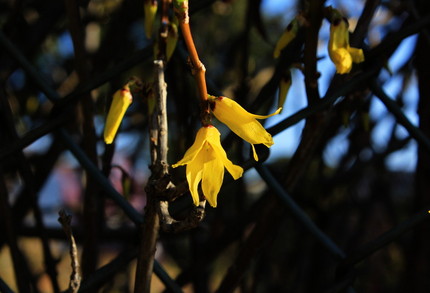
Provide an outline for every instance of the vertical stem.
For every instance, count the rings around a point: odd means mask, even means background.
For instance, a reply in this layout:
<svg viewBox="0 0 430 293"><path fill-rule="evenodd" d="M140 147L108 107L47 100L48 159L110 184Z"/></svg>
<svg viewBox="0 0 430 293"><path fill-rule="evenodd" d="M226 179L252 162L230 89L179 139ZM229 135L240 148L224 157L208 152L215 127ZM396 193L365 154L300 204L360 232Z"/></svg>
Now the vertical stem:
<svg viewBox="0 0 430 293"><path fill-rule="evenodd" d="M84 241L82 257L82 270L84 278L89 276L96 269L98 258L98 251L99 233L102 220L102 209L103 203L97 195L98 191L98 186L90 176L87 176L87 184L84 197L84 223L86 231L86 236ZM66 6L66 10L69 23L69 27L73 42L75 57L75 66L81 83L88 80L89 74L85 48L84 43L84 28L80 20L79 7L76 0L65 0ZM93 163L97 166L97 157L96 146L97 140L93 121L94 113L94 106L90 94L85 94L80 105L80 110L82 113L82 146L85 152Z"/></svg>
<svg viewBox="0 0 430 293"><path fill-rule="evenodd" d="M155 84L155 88L156 106L150 118L150 135L152 160L151 165L152 174L146 187L147 195L147 203L145 210L144 222L140 226L140 234L141 236L139 249L134 292L139 293L143 292L148 293L150 292L154 260L156 249L156 244L160 223L159 213L158 212L160 203L157 197L158 191L164 187L157 186L157 180L163 178L168 172L167 157L168 133L167 122L166 101L167 93L164 75L164 62L161 60L154 60Z"/></svg>
<svg viewBox="0 0 430 293"><path fill-rule="evenodd" d="M196 80L198 88L200 98L202 101L207 100L207 89L205 75L206 70L203 64L200 60L193 40L191 32L189 23L182 23L181 21L180 26L183 36L185 42L190 55L190 59L192 63L194 72L194 76Z"/></svg>
<svg viewBox="0 0 430 293"><path fill-rule="evenodd" d="M319 38L318 37L319 31L323 17L323 9L324 0L315 0L309 2L309 9L307 18L310 24L306 29L305 43L304 52L304 68L305 82L308 102L311 103L316 101L320 99L318 88L317 56L317 50Z"/></svg>
<svg viewBox="0 0 430 293"><path fill-rule="evenodd" d="M176 10L176 14L179 20L180 28L182 32L183 38L190 56L189 55L193 68L193 73L195 77L197 83L199 94L201 101L207 100L207 89L205 75L206 70L203 64L200 60L193 39L189 23L189 15L188 11L189 9L187 0L181 2L179 10Z"/></svg>

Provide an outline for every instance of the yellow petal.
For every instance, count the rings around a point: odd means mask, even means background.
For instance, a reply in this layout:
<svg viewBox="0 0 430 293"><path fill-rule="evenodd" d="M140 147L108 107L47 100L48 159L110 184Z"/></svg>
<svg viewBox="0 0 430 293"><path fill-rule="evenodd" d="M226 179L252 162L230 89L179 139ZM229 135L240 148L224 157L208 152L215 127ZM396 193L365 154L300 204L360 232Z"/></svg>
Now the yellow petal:
<svg viewBox="0 0 430 293"><path fill-rule="evenodd" d="M253 153L253 157L255 161L259 161L258 155L257 155L254 144L251 144L252 149Z"/></svg>
<svg viewBox="0 0 430 293"><path fill-rule="evenodd" d="M213 152L212 146L209 151L206 155L206 159L203 167L202 182L202 189L203 193L209 204L213 207L217 207L217 196L221 188L224 176L224 166L221 160L218 159Z"/></svg>
<svg viewBox="0 0 430 293"><path fill-rule="evenodd" d="M203 154L199 153L195 160L187 164L186 171L186 176L193 202L196 206L198 206L200 201L198 190L198 186L202 178L203 169L201 168L203 167L202 163L204 158L203 159Z"/></svg>
<svg viewBox="0 0 430 293"><path fill-rule="evenodd" d="M223 97L215 98L215 106L213 109L213 113L218 120L225 124L234 132L244 140L252 144L263 144L269 147L274 144L272 137L256 119L264 119L277 114L281 111L281 108L274 113L265 116L252 114L248 112L237 103L229 98Z"/></svg>
<svg viewBox="0 0 430 293"><path fill-rule="evenodd" d="M331 59L335 65L337 73L342 74L348 73L351 71L352 67L352 58L349 52L344 48L338 48L338 49L331 52L330 55Z"/></svg>
<svg viewBox="0 0 430 293"><path fill-rule="evenodd" d="M208 131L207 128L209 127L203 127L201 128L200 128L196 135L196 137L195 141L191 147L187 150L183 158L175 164L172 165L173 168L175 168L182 165L188 164L188 163L193 161L202 148L207 136Z"/></svg>
<svg viewBox="0 0 430 293"><path fill-rule="evenodd" d="M351 56L354 63L360 63L364 61L364 57L363 50L361 49L350 47L347 48L347 49Z"/></svg>
<svg viewBox="0 0 430 293"><path fill-rule="evenodd" d="M243 169L239 166L233 164L227 157L227 155L221 144L220 139L220 135L217 129L215 128L214 127L215 131L219 134L215 135L215 134L209 137L208 136L208 141L210 144L218 160L220 160L227 170L232 176L235 180L236 180L241 177L243 173Z"/></svg>
<svg viewBox="0 0 430 293"><path fill-rule="evenodd" d="M113 97L112 103L109 110L104 131L104 139L106 144L111 144L113 141L122 120L127 109L132 102L132 97L128 84L123 89L116 91Z"/></svg>

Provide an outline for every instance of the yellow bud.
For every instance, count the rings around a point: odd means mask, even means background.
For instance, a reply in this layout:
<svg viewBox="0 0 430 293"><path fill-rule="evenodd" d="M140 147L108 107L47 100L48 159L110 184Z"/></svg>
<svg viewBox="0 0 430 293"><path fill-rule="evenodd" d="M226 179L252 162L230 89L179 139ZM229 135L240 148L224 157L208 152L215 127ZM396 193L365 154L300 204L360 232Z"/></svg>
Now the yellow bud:
<svg viewBox="0 0 430 293"><path fill-rule="evenodd" d="M150 0L144 2L144 13L145 33L147 38L150 39L152 36L153 25L158 7L157 2L156 0Z"/></svg>
<svg viewBox="0 0 430 293"><path fill-rule="evenodd" d="M107 117L106 123L104 131L104 139L106 144L111 144L113 141L119 127L126 111L129 106L132 102L132 94L131 96L129 85L127 84L121 89L115 92Z"/></svg>
<svg viewBox="0 0 430 293"><path fill-rule="evenodd" d="M283 106L285 102L290 88L292 83L291 73L290 70L287 70L286 74L281 79L279 85L278 105L278 108L281 108L280 114L282 112Z"/></svg>
<svg viewBox="0 0 430 293"><path fill-rule="evenodd" d="M276 44L273 54L274 58L278 58L280 55L282 50L296 37L299 27L299 23L297 19L295 17L286 28Z"/></svg>
<svg viewBox="0 0 430 293"><path fill-rule="evenodd" d="M174 23L170 23L169 26L167 38L166 49L166 57L167 61L170 60L170 59L173 54L174 50L175 50L178 38L178 28L176 24Z"/></svg>

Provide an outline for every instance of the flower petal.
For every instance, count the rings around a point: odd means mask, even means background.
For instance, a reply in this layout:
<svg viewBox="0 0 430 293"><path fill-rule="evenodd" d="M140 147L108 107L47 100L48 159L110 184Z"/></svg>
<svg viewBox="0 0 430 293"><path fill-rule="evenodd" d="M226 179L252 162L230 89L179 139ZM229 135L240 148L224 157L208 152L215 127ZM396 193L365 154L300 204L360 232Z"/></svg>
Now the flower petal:
<svg viewBox="0 0 430 293"><path fill-rule="evenodd" d="M235 165L229 160L225 151L222 147L218 137L218 143L216 140L212 139L208 140L218 160L220 160L227 170L232 176L235 180L236 180L242 176L243 172L243 168L237 165Z"/></svg>
<svg viewBox="0 0 430 293"><path fill-rule="evenodd" d="M257 154L255 148L254 144L251 144L252 149L253 153L253 157L255 161L258 161L259 159Z"/></svg>
<svg viewBox="0 0 430 293"><path fill-rule="evenodd" d="M364 57L363 50L361 49L351 47L347 47L349 48L347 49L351 56L354 63L359 63L363 62L365 58Z"/></svg>
<svg viewBox="0 0 430 293"><path fill-rule="evenodd" d="M274 144L272 137L256 119L263 119L277 114L280 112L281 108L274 113L266 116L252 114L248 112L237 103L229 98L223 97L215 98L215 105L213 112L217 119L228 126L230 129L243 139L252 144L263 144L269 147Z"/></svg>
<svg viewBox="0 0 430 293"><path fill-rule="evenodd" d="M335 65L337 73L342 74L348 73L351 71L352 67L352 58L349 52L344 48L337 48L339 49L329 52L330 57Z"/></svg>
<svg viewBox="0 0 430 293"><path fill-rule="evenodd" d="M204 157L203 153L199 153L196 157L195 160L187 164L186 171L186 176L189 187L190 192L193 200L193 203L197 206L199 205L200 199L198 191L198 186L201 180L202 180L203 168L203 164L202 162Z"/></svg>
<svg viewBox="0 0 430 293"><path fill-rule="evenodd" d="M205 163L203 167L202 178L202 187L203 193L209 204L213 207L217 207L217 196L220 190L223 181L224 175L224 166L221 160L216 157L212 147L210 149L210 153L207 153Z"/></svg>
<svg viewBox="0 0 430 293"><path fill-rule="evenodd" d="M207 133L207 128L209 127L204 127L200 128L196 135L195 141L194 142L192 146L187 150L182 159L175 164L171 164L173 168L187 164L190 162L192 162L200 151L206 139Z"/></svg>

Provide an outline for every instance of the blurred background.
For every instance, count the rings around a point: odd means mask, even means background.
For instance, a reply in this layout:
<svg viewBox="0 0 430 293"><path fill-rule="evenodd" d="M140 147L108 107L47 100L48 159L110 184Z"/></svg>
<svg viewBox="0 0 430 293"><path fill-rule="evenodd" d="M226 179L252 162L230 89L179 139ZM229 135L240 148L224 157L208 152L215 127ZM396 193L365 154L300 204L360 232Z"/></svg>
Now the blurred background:
<svg viewBox="0 0 430 293"><path fill-rule="evenodd" d="M427 80L430 46L430 7L426 1L362 0L349 1L229 0L190 0L190 23L196 47L205 66L209 94L233 98L251 112L264 115L283 105L283 112L262 122L274 137L275 145L269 149L257 147L262 160L253 162L249 146L214 119L230 159L246 169L244 177L234 182L227 174L215 209L207 206L205 218L194 228L177 233L160 232L156 255L158 263L176 286L171 287L159 272L153 278L151 292L379 292L426 292L430 290L430 244L428 214L430 194L430 84ZM77 242L83 277L80 292L133 292L138 234L132 213L110 196L113 191L95 179L95 173L109 179L117 194L139 215L143 213L146 202L145 186L151 173L148 130L149 90L152 86L154 50L160 19L157 15L152 38L145 37L143 0L1 0L0 5L0 179L1 207L0 288L2 292L62 292L68 288L71 272L69 243L58 220L58 212L64 208L72 217L71 228ZM192 143L201 121L195 80L187 63L187 52L179 31L176 49L166 66L167 102L169 129L169 164L176 163ZM331 27L325 13L328 6L336 8L349 20L351 47L364 48L365 60L346 75L337 75L327 50ZM140 81L140 86L132 89L134 102L127 111L114 144L106 146L102 137L106 116L114 93L133 77ZM274 46L287 26L298 14L306 20L295 39L276 60L273 56ZM188 192L170 204L171 214L180 220L193 206ZM288 71L292 73L292 83L285 101L279 106L279 83ZM179 184L185 181L184 167L171 170L172 181Z"/></svg>

